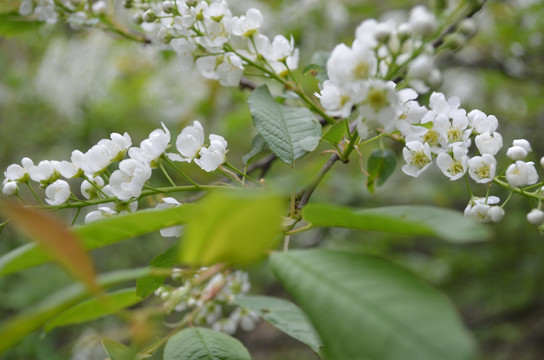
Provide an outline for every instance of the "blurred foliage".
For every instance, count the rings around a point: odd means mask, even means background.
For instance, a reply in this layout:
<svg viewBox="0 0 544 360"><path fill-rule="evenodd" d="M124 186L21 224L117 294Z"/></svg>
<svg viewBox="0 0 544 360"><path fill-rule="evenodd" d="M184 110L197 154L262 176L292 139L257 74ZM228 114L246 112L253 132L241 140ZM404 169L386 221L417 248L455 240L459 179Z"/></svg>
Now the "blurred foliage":
<svg viewBox="0 0 544 360"><path fill-rule="evenodd" d="M247 104L248 91L222 88L214 82L204 81L195 73L178 73L174 55L147 47L118 40L97 32L75 32L62 25L41 25L26 21L17 15L18 1L3 0L0 6L0 169L29 155L35 162L45 159L67 160L74 148L85 150L110 133L128 131L136 145L163 121L174 134L196 118L230 142L229 160L241 167L241 157L250 150L254 133ZM293 246L341 248L389 258L407 267L448 294L478 338L484 359L513 360L544 359L544 240L537 230L527 225L525 215L531 207L523 199L512 199L506 208L506 218L493 226L494 238L491 242L458 246L419 238L357 232L345 229L316 229L293 238ZM506 146L515 138L525 138L532 142L534 154L544 154L544 142L539 140L544 131L544 2L529 0L489 1L474 20L478 30L461 50L441 53L437 62L445 71L441 90L450 96L459 96L465 109L477 108L498 118ZM336 43L352 41L354 27L365 18L381 16L385 11L409 9L414 1L328 1L265 0L259 1L237 1L235 7L241 13L251 6L259 7L266 16L265 27L286 35L292 33L301 49L301 64L308 63L315 50L330 51ZM398 170L372 196L366 189L366 179L355 153L349 165L335 167L318 189L313 200L359 207L408 204L430 204L462 210L470 198L463 183L448 183L437 170L428 172L418 179L409 179ZM3 359L92 359L104 357L95 338L117 332L115 318L91 322L92 329L79 325L29 337ZM0 278L0 318L5 318L67 284L69 277L51 264ZM131 266L143 266L172 244L156 234L129 240L92 253L100 272ZM256 359L315 359L310 351L262 322L253 333L238 334ZM322 143L317 151L297 162L296 183L307 184L325 161L320 152L330 147ZM265 264L251 268L253 286L261 293L276 294L280 292ZM283 174L285 165L277 162L272 165L267 182L269 187L284 191L294 179ZM2 254L25 242L8 228L3 228L0 249ZM310 93L317 83L311 76L298 75ZM213 176L195 170L191 176L202 181ZM362 154L365 161L374 148L367 147ZM79 355L71 355L70 348L76 344ZM70 221L74 214L66 211L66 220ZM401 149L391 143L398 154ZM442 8L437 0L434 8ZM477 193L486 193L482 186Z"/></svg>

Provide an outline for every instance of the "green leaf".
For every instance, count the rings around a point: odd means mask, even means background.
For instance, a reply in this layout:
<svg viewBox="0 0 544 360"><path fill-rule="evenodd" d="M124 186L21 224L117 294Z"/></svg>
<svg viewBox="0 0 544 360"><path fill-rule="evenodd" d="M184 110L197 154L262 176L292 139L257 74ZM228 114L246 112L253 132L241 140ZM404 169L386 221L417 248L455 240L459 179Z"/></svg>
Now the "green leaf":
<svg viewBox="0 0 544 360"><path fill-rule="evenodd" d="M43 300L37 304L26 309L22 312L0 324L0 355L30 333L38 329L55 316L65 310L73 306L88 296L88 291L79 282L59 291ZM123 270L101 275L98 278L98 284L104 288L153 273L151 269L133 269L129 270Z"/></svg>
<svg viewBox="0 0 544 360"><path fill-rule="evenodd" d="M148 276L137 279L136 294L141 297L144 298L148 296L161 286L167 278L167 274L162 276ZM171 247L164 252L154 257L150 262L149 267L156 268L170 268L179 262L178 261L179 247L176 245Z"/></svg>
<svg viewBox="0 0 544 360"><path fill-rule="evenodd" d="M135 294L135 288L129 288L120 290L107 294L107 297L101 298L94 298L81 303L64 311L55 317L45 325L45 330L49 331L57 327L83 323L106 316L133 305L144 300Z"/></svg>
<svg viewBox="0 0 544 360"><path fill-rule="evenodd" d="M252 147L250 151L245 155L242 157L243 165L247 165L250 160L264 149L265 143L263 138L259 135L256 135L252 141Z"/></svg>
<svg viewBox="0 0 544 360"><path fill-rule="evenodd" d="M111 360L135 360L137 357L137 351L126 346L111 339L105 338L102 340L102 344L106 352Z"/></svg>
<svg viewBox="0 0 544 360"><path fill-rule="evenodd" d="M429 206L394 206L369 209L358 209L326 204L309 204L302 211L303 218L315 226L322 227L343 227L371 231L375 231L408 235L435 236L447 241L459 243L486 240L491 236L490 228L466 218L462 214L452 210Z"/></svg>
<svg viewBox="0 0 544 360"><path fill-rule="evenodd" d="M367 168L369 175L367 182L367 187L372 194L374 191L374 183L378 186L383 185L388 178L392 175L396 167L397 159L395 152L389 149L375 149L370 155L367 162Z"/></svg>
<svg viewBox="0 0 544 360"><path fill-rule="evenodd" d="M463 360L474 359L475 345L448 299L406 270L379 258L358 254L318 249L276 253L271 256L271 266L278 279L308 315L324 343L325 358L332 360L403 360L407 359L428 360Z"/></svg>
<svg viewBox="0 0 544 360"><path fill-rule="evenodd" d="M321 126L316 118L308 108L293 108L277 103L271 95L266 85L263 85L253 91L248 100L250 111L252 115L254 124L258 132L264 139L269 148L283 161L289 164L293 164L295 160L314 150L317 146L321 138Z"/></svg>
<svg viewBox="0 0 544 360"><path fill-rule="evenodd" d="M334 145L338 144L343 138L347 130L345 121L339 121L330 127L327 131L323 136L322 139Z"/></svg>
<svg viewBox="0 0 544 360"><path fill-rule="evenodd" d="M315 78L321 82L328 80L328 75L326 69L326 65L327 61L330 56L330 52L324 51L318 51L313 54L310 64L306 66L303 70L303 74L310 72Z"/></svg>
<svg viewBox="0 0 544 360"><path fill-rule="evenodd" d="M182 330L170 338L166 344L164 351L163 360L178 360L182 359L199 360L251 360L249 352L240 341L228 335L212 330L204 328L195 327Z"/></svg>
<svg viewBox="0 0 544 360"><path fill-rule="evenodd" d="M185 227L185 233L181 248L181 261L186 264L204 266L222 262L241 265L252 263L264 257L266 250L271 248L277 239L281 228L282 214L284 210L283 201L280 197L260 191L237 191L211 192L211 194L194 206L194 215Z"/></svg>
<svg viewBox="0 0 544 360"><path fill-rule="evenodd" d="M266 296L246 296L235 299L236 303L255 312L262 318L278 329L290 336L308 345L315 353L319 354L323 345L315 329L308 319L307 315L296 305L289 301L278 298Z"/></svg>
<svg viewBox="0 0 544 360"><path fill-rule="evenodd" d="M87 224L75 227L71 230L81 241L84 248L88 250L103 247L123 240L159 230L166 227L177 225L185 222L187 218L192 212L192 204L185 204L182 206L164 209L150 209L103 219ZM16 249L0 257L0 275L3 275L23 270L27 268L45 263L51 260L49 256L35 244L27 244Z"/></svg>
<svg viewBox="0 0 544 360"><path fill-rule="evenodd" d="M32 31L36 31L44 23L36 21L31 21L27 18L20 16L16 11L14 12L0 14L0 36L4 36L4 37L16 35L25 32Z"/></svg>

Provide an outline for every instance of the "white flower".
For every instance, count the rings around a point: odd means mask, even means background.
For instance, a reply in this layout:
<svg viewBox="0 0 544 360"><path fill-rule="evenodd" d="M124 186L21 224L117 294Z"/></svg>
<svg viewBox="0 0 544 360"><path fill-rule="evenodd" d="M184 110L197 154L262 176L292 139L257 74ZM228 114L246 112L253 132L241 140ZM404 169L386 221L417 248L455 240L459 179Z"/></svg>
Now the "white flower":
<svg viewBox="0 0 544 360"><path fill-rule="evenodd" d="M375 80L370 82L363 100L359 108L360 113L366 123L380 125L387 132L393 130L396 121L401 111L401 102L395 90L395 83L391 82L387 82L380 80ZM363 134L360 135L364 138Z"/></svg>
<svg viewBox="0 0 544 360"><path fill-rule="evenodd" d="M148 138L144 140L140 143L140 147L134 147L129 149L128 151L130 158L153 167L157 165L156 160L164 153L168 146L170 141L170 132L162 122L161 124L164 130L157 129L151 132Z"/></svg>
<svg viewBox="0 0 544 360"><path fill-rule="evenodd" d="M416 34L423 36L427 36L432 34L436 30L438 23L436 18L425 6L419 5L413 8L410 13L410 17L409 21L412 28Z"/></svg>
<svg viewBox="0 0 544 360"><path fill-rule="evenodd" d="M205 148L205 147L200 150L199 155L200 157L194 160L196 164L206 171L209 172L216 170L219 166L225 162L225 159L227 144L226 140L221 136L213 134L209 136L210 143L209 147Z"/></svg>
<svg viewBox="0 0 544 360"><path fill-rule="evenodd" d="M472 110L468 115L469 120L472 126L477 133L481 134L485 132L490 133L494 133L498 127L498 121L496 117L492 115L487 116L486 114L479 110Z"/></svg>
<svg viewBox="0 0 544 360"><path fill-rule="evenodd" d="M160 230L161 236L166 237L180 237L182 233L182 226L174 226L166 228ZM171 197L166 197L162 199L162 203L157 204L155 208L160 209L164 209L183 205L175 199Z"/></svg>
<svg viewBox="0 0 544 360"><path fill-rule="evenodd" d="M18 190L18 182L16 181L10 181L6 179L3 182L3 186L2 193L7 196L11 196L16 194Z"/></svg>
<svg viewBox="0 0 544 360"><path fill-rule="evenodd" d="M491 134L488 132L483 132L476 136L475 141L476 146L481 154L486 153L492 155L496 155L503 145L502 137L497 131Z"/></svg>
<svg viewBox="0 0 544 360"><path fill-rule="evenodd" d="M441 128L447 138L448 146L452 147L455 146L463 146L468 147L470 144L469 139L472 129L468 127L469 124L467 116L465 114L464 110L456 110L451 113L451 123L447 116L443 113L438 114L435 120L436 127Z"/></svg>
<svg viewBox="0 0 544 360"><path fill-rule="evenodd" d="M453 157L448 153L446 152L439 153L436 159L437 165L445 176L449 177L451 181L457 180L463 176L466 172L468 168L468 161L469 159L467 155L468 149L458 146L452 149Z"/></svg>
<svg viewBox="0 0 544 360"><path fill-rule="evenodd" d="M510 165L507 170L505 175L508 182L511 186L516 187L521 187L535 184L538 180L538 175L533 162L525 162L518 159L515 163Z"/></svg>
<svg viewBox="0 0 544 360"><path fill-rule="evenodd" d="M29 169L28 172L31 179L36 182L39 183L47 182L53 178L55 174L55 170L54 166L52 162L47 160L43 160L37 165Z"/></svg>
<svg viewBox="0 0 544 360"><path fill-rule="evenodd" d="M132 159L128 159L120 162L119 166L119 170L114 171L111 176L110 179L111 190L117 198L123 201L127 201L133 198L138 198L144 185L151 176L151 169L148 164Z"/></svg>
<svg viewBox="0 0 544 360"><path fill-rule="evenodd" d="M125 132L123 135L117 133L113 133L110 135L110 139L103 139L98 142L98 144L104 146L107 150L109 154L110 161L117 161L121 160L126 152L132 144L129 134Z"/></svg>
<svg viewBox="0 0 544 360"><path fill-rule="evenodd" d="M488 215L492 222L497 222L501 221L505 214L505 212L503 208L499 206L491 206L489 210L488 211Z"/></svg>
<svg viewBox="0 0 544 360"><path fill-rule="evenodd" d="M493 180L496 172L496 160L493 155L487 154L483 154L480 156L476 156L472 158L468 161L469 170L469 174L473 180L479 183L487 183Z"/></svg>
<svg viewBox="0 0 544 360"><path fill-rule="evenodd" d="M168 155L170 159L176 161L180 161L191 162L195 157L198 152L204 144L204 131L202 126L200 122L195 120L192 126L186 126L178 136L176 140L176 147L179 152L182 155L180 156L176 154L169 153Z"/></svg>
<svg viewBox="0 0 544 360"><path fill-rule="evenodd" d="M361 45L355 41L353 49L343 44L337 45L333 50L327 62L327 73L330 79L337 84L349 84L358 81L368 79L376 74L377 60L374 51L370 48Z"/></svg>
<svg viewBox="0 0 544 360"><path fill-rule="evenodd" d="M252 36L261 26L263 19L262 13L257 9L251 8L246 11L246 15L243 15L239 17L234 17L232 20L232 34L238 36L248 38Z"/></svg>
<svg viewBox="0 0 544 360"><path fill-rule="evenodd" d="M113 216L118 214L114 211L114 210L108 207L99 207L98 210L89 212L86 216L84 221L86 222L84 223L89 223L100 219Z"/></svg>
<svg viewBox="0 0 544 360"><path fill-rule="evenodd" d="M239 83L244 69L241 58L237 55L233 53L227 53L223 55L207 56L200 57L196 61L196 65L202 75L206 78L215 80L219 80L220 84L224 86L237 86Z"/></svg>
<svg viewBox="0 0 544 360"><path fill-rule="evenodd" d="M406 174L410 176L417 177L431 165L432 159L430 148L427 143L424 144L420 142L416 141L410 141L412 142L407 142L405 147L403 150L403 156L407 164L402 167L402 171Z"/></svg>
<svg viewBox="0 0 544 360"><path fill-rule="evenodd" d="M508 147L506 154L510 159L515 160L521 160L525 158L528 154L528 153L523 147L519 146L513 146L509 148Z"/></svg>
<svg viewBox="0 0 544 360"><path fill-rule="evenodd" d="M314 93L319 98L322 105L328 115L346 118L350 116L354 102L351 97L349 91L344 91L343 88L339 87L331 80L327 80L322 84L323 88L320 93Z"/></svg>
<svg viewBox="0 0 544 360"><path fill-rule="evenodd" d="M254 312L246 308L238 307L231 313L230 317L233 319L238 320L241 328L245 331L252 331L255 327L255 326L259 319L259 316Z"/></svg>
<svg viewBox="0 0 544 360"><path fill-rule="evenodd" d="M14 181L24 182L28 180L29 174L29 170L35 166L32 160L26 157L24 157L21 162L22 166L16 164L12 164L7 167L4 173L5 178L9 180Z"/></svg>
<svg viewBox="0 0 544 360"><path fill-rule="evenodd" d="M450 98L446 100L444 93L434 92L431 95L429 102L429 106L435 115L441 114L445 114L449 118L451 118L454 111L458 110L459 106L460 106L460 102L459 98L455 96Z"/></svg>
<svg viewBox="0 0 544 360"><path fill-rule="evenodd" d="M46 202L51 205L59 205L65 203L69 198L71 194L69 185L66 181L62 180L57 180L50 185L49 184L45 190L46 198Z"/></svg>
<svg viewBox="0 0 544 360"><path fill-rule="evenodd" d="M486 198L473 198L466 207L464 211L464 215L473 219L479 222L500 221L505 212L498 206L490 206L496 204L501 200L495 196L490 196Z"/></svg>
<svg viewBox="0 0 544 360"><path fill-rule="evenodd" d="M513 146L519 146L525 149L528 153L532 151L530 144L527 140L523 139L515 139L517 140L513 140Z"/></svg>
<svg viewBox="0 0 544 360"><path fill-rule="evenodd" d="M533 225L538 226L542 225L544 222L544 213L542 210L536 209L532 209L527 215L527 221Z"/></svg>
<svg viewBox="0 0 544 360"><path fill-rule="evenodd" d="M104 186L104 180L99 176L91 178L90 180L94 183L92 184L86 180L83 181L80 188L82 195L87 199L93 199L98 197L99 191L98 189L102 189Z"/></svg>
<svg viewBox="0 0 544 360"><path fill-rule="evenodd" d="M238 325L238 319L224 318L223 318L213 324L212 328L217 331L223 332L230 335L234 334Z"/></svg>
<svg viewBox="0 0 544 360"><path fill-rule="evenodd" d="M88 175L93 176L102 172L111 164L112 159L109 151L107 147L103 144L96 144L89 149L86 153L82 153L82 152L78 150L74 150L71 156L71 160L75 167L81 169L84 173Z"/></svg>
<svg viewBox="0 0 544 360"><path fill-rule="evenodd" d="M183 72L190 70L193 66L194 61L193 52L196 48L195 43L184 38L175 38L171 42L172 49L176 52L178 60L178 68Z"/></svg>

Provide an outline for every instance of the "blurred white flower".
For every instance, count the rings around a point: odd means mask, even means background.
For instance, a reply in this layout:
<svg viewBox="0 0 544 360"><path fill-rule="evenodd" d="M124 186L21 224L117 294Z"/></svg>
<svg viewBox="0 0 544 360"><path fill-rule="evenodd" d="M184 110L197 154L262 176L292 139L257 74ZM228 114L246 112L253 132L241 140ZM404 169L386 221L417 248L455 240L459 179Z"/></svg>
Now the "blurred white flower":
<svg viewBox="0 0 544 360"><path fill-rule="evenodd" d="M538 175L533 162L525 162L518 159L515 163L510 165L507 170L505 175L508 182L511 186L516 187L521 187L535 184L538 180Z"/></svg>
<svg viewBox="0 0 544 360"><path fill-rule="evenodd" d="M225 162L225 157L227 149L227 141L221 136L212 134L209 136L210 144L208 147L201 148L199 154L199 158L195 158L195 163L199 166L205 171L210 172L216 170L219 166Z"/></svg>

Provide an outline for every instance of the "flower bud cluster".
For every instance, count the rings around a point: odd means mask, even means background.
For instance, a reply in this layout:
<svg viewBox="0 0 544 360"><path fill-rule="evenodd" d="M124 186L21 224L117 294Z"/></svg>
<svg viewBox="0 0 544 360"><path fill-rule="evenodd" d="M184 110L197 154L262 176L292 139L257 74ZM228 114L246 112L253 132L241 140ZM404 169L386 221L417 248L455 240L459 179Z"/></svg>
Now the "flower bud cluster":
<svg viewBox="0 0 544 360"><path fill-rule="evenodd" d="M70 161L45 160L36 164L29 158L23 158L20 164L10 164L4 172L3 195L18 196L20 184L25 184L34 192L32 181L45 191L45 200L47 204L55 206L65 204L71 199L79 201L72 193L68 180L78 178L82 179L80 187L82 196L87 200L100 199L112 199L111 203L102 203L98 208L87 215L86 222L117 214L118 212L135 211L137 207L137 200L151 177L153 169L157 168L165 156L175 161L194 162L206 172L214 171L226 161L227 143L223 137L213 134L209 136L210 143L209 147L204 147L204 132L200 123L196 120L193 125L184 128L177 138L176 147L179 153L165 153L170 146L171 135L165 125L151 132L148 138L142 141L139 146L132 146L132 140L128 134L111 133L110 139L103 139L85 152L73 150ZM159 207L180 205L174 199L165 198ZM176 236L180 229L167 229L164 236ZM118 161L118 168L109 175L110 166Z"/></svg>
<svg viewBox="0 0 544 360"><path fill-rule="evenodd" d="M99 0L94 2L90 2L81 0L23 0L19 8L19 13L24 16L33 16L38 20L53 24L57 22L60 18L65 18L67 23L75 29L80 29L84 27L91 27L96 25L99 21L99 17L106 13L107 5L105 0Z"/></svg>
<svg viewBox="0 0 544 360"><path fill-rule="evenodd" d="M394 127L394 123L403 113L402 104L408 100L413 100L418 94L408 99L397 91L395 83L388 81L403 67L408 66L406 77L410 86L419 93L430 91L427 84L436 85L440 78L440 73L434 66L432 60L433 49L422 40L432 34L437 29L437 20L424 6L417 6L411 11L409 20L399 24L392 20L381 22L371 19L365 21L356 28L355 37L351 47L344 44L337 45L332 52L326 64L328 79L321 86L321 91L315 95L320 98L321 104L328 115L347 118L354 112L360 120L359 135L365 138L370 130L381 127L388 131Z"/></svg>
<svg viewBox="0 0 544 360"><path fill-rule="evenodd" d="M202 1L168 0L152 5L145 3L141 5L137 19L142 20L142 29L155 33L158 41L169 44L178 56L179 68L183 71L191 69L194 63L204 78L218 80L223 86L237 86L249 61L257 63L268 71L281 76L287 75L288 71L298 67L298 49L295 48L293 39L288 40L283 35L276 35L272 41L265 35L259 32L264 18L259 10L250 8L245 15L233 16L226 1L222 0L214 2Z"/></svg>
<svg viewBox="0 0 544 360"><path fill-rule="evenodd" d="M238 306L234 301L239 297L246 295L250 289L249 277L247 273L240 271L235 271L231 273L218 273L205 282L199 281L208 268L201 268L194 277L184 279L181 271L172 275L174 279L183 281L183 285L178 287L165 284L155 291L155 295L162 299L164 308L170 312L176 312L190 314L193 324L203 326L210 326L216 330L230 334L234 334L239 326L247 332L253 329L258 319L257 314L246 308Z"/></svg>

